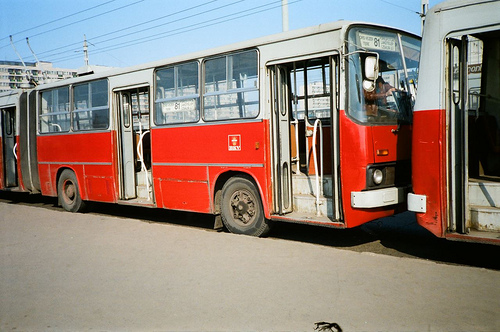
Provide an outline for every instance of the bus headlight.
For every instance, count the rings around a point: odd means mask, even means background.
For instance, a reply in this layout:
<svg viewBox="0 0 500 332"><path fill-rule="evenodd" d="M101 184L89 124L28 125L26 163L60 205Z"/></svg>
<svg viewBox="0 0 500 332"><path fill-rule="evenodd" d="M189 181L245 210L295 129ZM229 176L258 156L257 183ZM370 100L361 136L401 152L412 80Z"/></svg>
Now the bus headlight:
<svg viewBox="0 0 500 332"><path fill-rule="evenodd" d="M407 186L411 184L411 166L409 160L402 160L402 161L382 163L368 165L366 169L366 190L378 189L396 186Z"/></svg>
<svg viewBox="0 0 500 332"><path fill-rule="evenodd" d="M372 175L373 183L377 185L379 185L383 182L384 178L384 174L383 173L380 169L375 169Z"/></svg>

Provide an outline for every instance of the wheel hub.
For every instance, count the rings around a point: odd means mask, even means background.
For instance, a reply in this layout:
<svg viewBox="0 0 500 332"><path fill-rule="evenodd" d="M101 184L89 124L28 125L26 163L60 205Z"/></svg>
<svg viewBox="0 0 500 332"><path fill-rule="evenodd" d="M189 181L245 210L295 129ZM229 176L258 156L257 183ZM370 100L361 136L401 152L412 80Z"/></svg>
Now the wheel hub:
<svg viewBox="0 0 500 332"><path fill-rule="evenodd" d="M74 184L73 183L68 181L64 185L64 194L66 201L71 202L73 201L76 193L76 189Z"/></svg>
<svg viewBox="0 0 500 332"><path fill-rule="evenodd" d="M250 193L244 190L239 190L234 193L231 199L231 205L233 212L233 217L235 221L241 224L246 225L252 222L256 213L254 200Z"/></svg>

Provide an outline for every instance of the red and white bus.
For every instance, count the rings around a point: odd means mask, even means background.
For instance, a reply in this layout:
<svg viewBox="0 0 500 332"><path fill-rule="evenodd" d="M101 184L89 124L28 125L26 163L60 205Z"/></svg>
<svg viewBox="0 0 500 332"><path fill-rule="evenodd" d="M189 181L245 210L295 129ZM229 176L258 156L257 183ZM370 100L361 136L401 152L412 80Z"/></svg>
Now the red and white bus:
<svg viewBox="0 0 500 332"><path fill-rule="evenodd" d="M89 200L214 214L216 227L224 225L232 232L260 236L268 232L272 222L277 220L346 228L352 227L404 210L410 181L411 110L413 103L413 82L417 74L420 50L420 37L393 28L369 24L340 21L138 66L89 75L52 83L1 97L3 168L1 187L7 190L25 190L59 197L60 204L68 211L81 211Z"/></svg>
<svg viewBox="0 0 500 332"><path fill-rule="evenodd" d="M408 209L416 212L418 223L440 237L500 244L500 43L500 1L472 1L457 0L442 2L427 13L424 27L418 96L415 106L412 149L413 193L408 196Z"/></svg>

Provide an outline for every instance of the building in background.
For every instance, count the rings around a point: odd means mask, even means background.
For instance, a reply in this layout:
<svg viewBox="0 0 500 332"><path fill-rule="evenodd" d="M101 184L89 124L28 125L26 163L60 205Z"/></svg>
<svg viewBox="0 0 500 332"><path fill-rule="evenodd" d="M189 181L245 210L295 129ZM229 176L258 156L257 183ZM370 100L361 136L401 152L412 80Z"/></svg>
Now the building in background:
<svg viewBox="0 0 500 332"><path fill-rule="evenodd" d="M77 76L77 70L72 69L54 68L50 62L25 62L26 67L20 61L0 61L0 92L14 89L34 87L33 83L37 85L63 79L71 78Z"/></svg>

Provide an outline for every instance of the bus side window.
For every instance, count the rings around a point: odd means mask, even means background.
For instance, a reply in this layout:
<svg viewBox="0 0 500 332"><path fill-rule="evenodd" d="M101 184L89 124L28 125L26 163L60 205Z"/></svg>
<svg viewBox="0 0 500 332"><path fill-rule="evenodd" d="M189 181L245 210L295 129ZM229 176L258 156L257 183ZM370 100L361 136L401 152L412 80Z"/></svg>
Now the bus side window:
<svg viewBox="0 0 500 332"><path fill-rule="evenodd" d="M258 116L259 112L258 62L258 55L256 50L222 56L206 60L204 64L204 91L203 108L204 120L209 121L248 118L254 118Z"/></svg>
<svg viewBox="0 0 500 332"><path fill-rule="evenodd" d="M199 94L198 80L199 76L198 62L191 62L157 70L156 77L155 123L159 125L163 124L186 123L190 123L197 122L200 117Z"/></svg>
<svg viewBox="0 0 500 332"><path fill-rule="evenodd" d="M73 91L73 130L78 131L83 130L108 129L109 119L108 92L108 87L107 80L101 80L74 86Z"/></svg>
<svg viewBox="0 0 500 332"><path fill-rule="evenodd" d="M70 127L70 118L69 95L69 87L64 87L56 89L41 92L41 101L39 131L42 133L65 132L69 131Z"/></svg>

